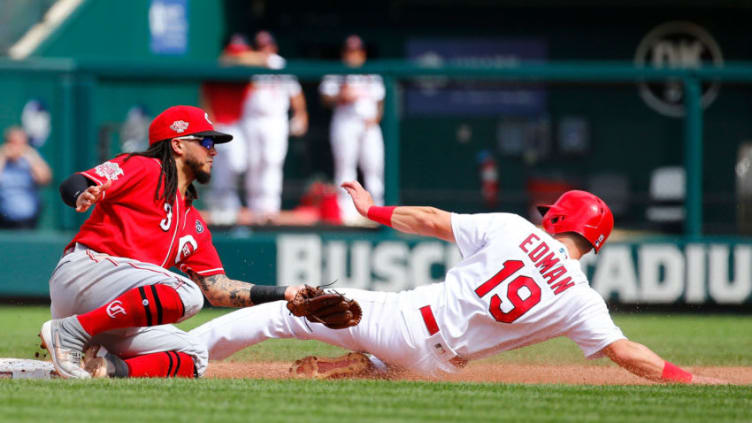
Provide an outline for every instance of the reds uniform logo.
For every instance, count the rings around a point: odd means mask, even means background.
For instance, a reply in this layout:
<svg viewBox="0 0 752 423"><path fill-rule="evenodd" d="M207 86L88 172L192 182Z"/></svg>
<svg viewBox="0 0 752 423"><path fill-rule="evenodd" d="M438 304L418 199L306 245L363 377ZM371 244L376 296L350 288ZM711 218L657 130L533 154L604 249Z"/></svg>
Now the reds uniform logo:
<svg viewBox="0 0 752 423"><path fill-rule="evenodd" d="M203 225L200 220L196 219L195 224L195 228L197 233L201 233L205 230L204 229Z"/></svg>
<svg viewBox="0 0 752 423"><path fill-rule="evenodd" d="M113 319L119 314L125 315L127 314L125 310L122 306L122 301L116 300L109 304L106 308L106 312L109 317Z"/></svg>
<svg viewBox="0 0 752 423"><path fill-rule="evenodd" d="M123 171L120 167L118 163L107 161L95 167L95 171L98 176L103 177L110 181L116 181L120 175L124 175Z"/></svg>
<svg viewBox="0 0 752 423"><path fill-rule="evenodd" d="M175 121L170 125L170 129L178 133L183 133L188 128L189 124L190 123L180 120L176 121Z"/></svg>
<svg viewBox="0 0 752 423"><path fill-rule="evenodd" d="M175 259L175 265L194 253L198 249L198 245L196 241L192 235L187 235L180 238L179 241L178 252Z"/></svg>

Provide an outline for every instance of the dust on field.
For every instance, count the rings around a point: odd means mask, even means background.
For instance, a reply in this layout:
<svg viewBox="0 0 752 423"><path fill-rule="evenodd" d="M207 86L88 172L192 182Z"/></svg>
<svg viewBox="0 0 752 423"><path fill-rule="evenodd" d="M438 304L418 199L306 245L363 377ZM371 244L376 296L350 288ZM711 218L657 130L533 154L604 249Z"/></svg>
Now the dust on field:
<svg viewBox="0 0 752 423"><path fill-rule="evenodd" d="M482 382L505 383L542 384L612 385L648 385L654 383L633 375L618 367L574 365L535 365L484 363L471 363L468 367L456 374L438 378L428 378L408 373L402 373L390 378L394 380L435 380L455 382ZM205 376L209 378L246 378L279 379L290 378L289 368L292 363L280 362L211 362ZM735 384L752 384L752 367L686 367L693 373L720 378Z"/></svg>

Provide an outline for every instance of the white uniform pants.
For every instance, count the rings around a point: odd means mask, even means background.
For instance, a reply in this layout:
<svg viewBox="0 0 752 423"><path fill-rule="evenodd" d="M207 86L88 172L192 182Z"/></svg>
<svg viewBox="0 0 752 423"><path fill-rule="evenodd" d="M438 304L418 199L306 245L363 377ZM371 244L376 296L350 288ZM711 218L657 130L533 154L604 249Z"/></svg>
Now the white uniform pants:
<svg viewBox="0 0 752 423"><path fill-rule="evenodd" d="M111 256L93 251L78 243L74 251L61 258L49 281L52 318L58 319L91 311L111 301L122 294L134 288L156 284L164 284L176 289L183 303L185 311L181 321L195 315L203 306L203 296L199 288L193 281L155 265L124 258ZM104 346L108 351L123 358L166 351L184 352L192 357L199 377L206 371L208 356L205 344L194 337L172 325L127 328L104 332L95 336L90 343Z"/></svg>
<svg viewBox="0 0 752 423"><path fill-rule="evenodd" d="M210 360L221 360L244 348L271 338L294 338L304 340L316 340L354 351L371 353L389 365L394 365L426 375L434 376L458 370L435 352L436 338L411 334L410 325L416 325L414 333L421 334L426 329L413 318L418 311L409 310L412 317L406 319L402 310L408 303L402 293L377 292L352 289L342 289L345 295L358 301L363 310L363 319L357 326L345 329L330 329L321 324L307 322L304 318L293 316L286 307L286 302L280 301L245 308L229 313L193 329L189 334L207 344Z"/></svg>
<svg viewBox="0 0 752 423"><path fill-rule="evenodd" d="M383 205L384 187L384 143L381 128L377 125L366 126L362 119L350 117L339 117L335 116L332 121L330 136L334 161L334 176L335 182L339 187L343 182L357 180L357 166L359 165L363 173L365 187L372 195L376 205ZM344 222L359 216L349 196L344 190L340 189L338 193L338 201Z"/></svg>
<svg viewBox="0 0 752 423"><path fill-rule="evenodd" d="M247 148L243 133L238 124L229 125L217 124L214 128L220 132L224 132L233 136L233 140L228 143L216 144L217 154L214 158L208 196L209 200L208 205L211 212L219 216L220 223L233 223L235 215L240 208L241 204L237 182L238 176L247 170ZM231 216L227 219L223 219L225 213Z"/></svg>
<svg viewBox="0 0 752 423"><path fill-rule="evenodd" d="M282 116L255 116L247 117L243 123L243 129L247 142L247 147L248 170L246 174L245 184L248 206L253 212L261 214L274 214L280 211L283 179L283 166L288 147L288 123L286 115Z"/></svg>

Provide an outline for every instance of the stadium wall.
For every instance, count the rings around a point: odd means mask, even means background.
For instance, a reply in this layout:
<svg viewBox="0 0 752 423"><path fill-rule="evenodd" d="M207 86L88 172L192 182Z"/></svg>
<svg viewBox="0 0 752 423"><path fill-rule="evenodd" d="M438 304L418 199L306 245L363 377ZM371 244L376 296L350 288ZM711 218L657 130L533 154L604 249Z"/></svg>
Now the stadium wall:
<svg viewBox="0 0 752 423"><path fill-rule="evenodd" d="M214 236L215 244L228 275L232 278L262 284L328 283L336 280L336 287L352 287L375 290L396 291L442 281L446 270L462 259L454 245L424 238L406 238L389 231L384 233L317 233L313 232L265 233L235 236L219 233ZM658 305L752 305L752 244L749 240L719 239L688 243L677 239L662 238L639 242L614 242L604 247L599 255L588 255L582 263L594 289L612 303ZM2 233L0 239L4 252L0 257L0 268L6 269L0 279L0 297L47 298L49 277L71 235Z"/></svg>

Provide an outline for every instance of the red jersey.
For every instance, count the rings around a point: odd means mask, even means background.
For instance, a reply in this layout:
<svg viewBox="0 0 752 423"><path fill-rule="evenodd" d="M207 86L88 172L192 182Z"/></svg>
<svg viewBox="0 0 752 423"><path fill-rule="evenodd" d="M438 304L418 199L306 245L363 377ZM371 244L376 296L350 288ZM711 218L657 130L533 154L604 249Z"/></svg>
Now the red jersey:
<svg viewBox="0 0 752 423"><path fill-rule="evenodd" d="M207 226L196 209L188 205L180 192L168 202L163 199L155 201L155 194L161 173L161 164L158 159L139 156L134 156L127 160L127 155L121 155L81 174L100 185L109 180L111 185L96 204L92 213L68 246L78 242L96 251L119 257L128 258L168 268L175 266L184 272L190 270L203 276L225 273L214 245Z"/></svg>

